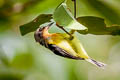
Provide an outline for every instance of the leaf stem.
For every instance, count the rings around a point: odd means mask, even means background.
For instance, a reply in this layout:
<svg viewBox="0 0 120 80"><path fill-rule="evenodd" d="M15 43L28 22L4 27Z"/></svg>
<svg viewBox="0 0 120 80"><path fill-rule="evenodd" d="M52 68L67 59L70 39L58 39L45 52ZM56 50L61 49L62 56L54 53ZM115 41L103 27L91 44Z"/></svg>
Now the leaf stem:
<svg viewBox="0 0 120 80"><path fill-rule="evenodd" d="M74 17L76 20L76 0L72 0L74 3Z"/></svg>
<svg viewBox="0 0 120 80"><path fill-rule="evenodd" d="M74 3L74 17L76 20L76 0L72 0ZM76 30L71 30L70 33L73 34L74 34Z"/></svg>

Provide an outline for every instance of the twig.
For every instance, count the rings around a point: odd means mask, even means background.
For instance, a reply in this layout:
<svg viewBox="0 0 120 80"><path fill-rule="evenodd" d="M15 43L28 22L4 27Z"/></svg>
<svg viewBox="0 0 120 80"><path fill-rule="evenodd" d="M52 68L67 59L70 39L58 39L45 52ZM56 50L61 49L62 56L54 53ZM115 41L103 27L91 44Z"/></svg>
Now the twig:
<svg viewBox="0 0 120 80"><path fill-rule="evenodd" d="M76 0L72 0L74 3L74 17L76 20L76 8L77 4L76 6ZM71 30L70 33L73 34L74 34L76 30Z"/></svg>

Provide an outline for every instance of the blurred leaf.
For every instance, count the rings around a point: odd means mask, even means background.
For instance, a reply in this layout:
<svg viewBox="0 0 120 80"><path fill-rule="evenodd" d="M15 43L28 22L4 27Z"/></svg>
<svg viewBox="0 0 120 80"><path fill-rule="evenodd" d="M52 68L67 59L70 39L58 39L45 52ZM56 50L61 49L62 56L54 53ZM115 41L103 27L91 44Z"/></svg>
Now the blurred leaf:
<svg viewBox="0 0 120 80"><path fill-rule="evenodd" d="M6 66L10 65L9 64L9 62L7 57L4 52L1 48L0 46L0 61Z"/></svg>
<svg viewBox="0 0 120 80"><path fill-rule="evenodd" d="M0 73L0 80L23 80L25 75L24 75L20 73Z"/></svg>
<svg viewBox="0 0 120 80"><path fill-rule="evenodd" d="M108 20L113 24L120 24L120 20L119 22L120 18L120 14L117 13L112 7L112 5L108 6L108 5L99 0L90 0L92 1L87 0L85 1L89 3L88 4L98 12L104 17Z"/></svg>
<svg viewBox="0 0 120 80"><path fill-rule="evenodd" d="M92 1L88 0L76 0L77 2L77 15L78 17L83 16L92 16L103 17L106 21L107 24L106 25L110 26L114 24L118 24L119 25L120 24L119 19L120 21L120 14L118 9L116 9L120 7L114 8L112 7L115 6L114 4L110 5L109 6L107 2L109 2L112 0L90 0ZM73 7L74 4L72 0L67 0L67 2L66 2L68 7L69 7L72 13L74 13L74 5ZM112 1L115 2L115 0Z"/></svg>
<svg viewBox="0 0 120 80"><path fill-rule="evenodd" d="M41 13L41 12L43 13L44 12L46 13L47 12L47 13L52 13L52 11L54 11L55 8L56 8L61 2L63 2L64 0L43 0L41 2L39 2L39 4L37 4L38 5L32 6L29 8L29 10L27 10L26 14L36 14L36 13L38 14L38 13ZM53 10L51 11L51 10ZM49 12L50 11L50 12Z"/></svg>
<svg viewBox="0 0 120 80"><path fill-rule="evenodd" d="M21 53L23 54L19 53L21 54L16 54L16 55L12 62L11 66L14 68L21 69L26 69L24 70L29 69L33 66L33 64L34 62L32 54L28 53Z"/></svg>
<svg viewBox="0 0 120 80"><path fill-rule="evenodd" d="M96 11L92 9L91 8L87 3L86 0L76 0L76 5L77 3L76 8L77 17L82 16L90 16L91 15L96 16L95 13L96 15ZM74 2L71 0L66 0L66 3L72 13L73 15L74 13Z"/></svg>
<svg viewBox="0 0 120 80"><path fill-rule="evenodd" d="M77 31L82 34L87 34L90 33L88 34L102 35L120 35L120 26L116 25L118 26L113 26L107 27L104 21L104 19L98 17L88 16L84 16L86 17L81 17L77 18L78 22L79 22L88 28L88 31L82 30Z"/></svg>
<svg viewBox="0 0 120 80"><path fill-rule="evenodd" d="M53 17L57 24L61 26L66 27L70 29L79 30L86 30L87 28L82 25L83 24L78 23L74 17L73 17L71 13L68 9L66 4L64 3L62 3L55 11L53 15Z"/></svg>
<svg viewBox="0 0 120 80"><path fill-rule="evenodd" d="M50 14L42 14L40 15L32 21L24 25L20 26L20 30L22 35L24 35L30 32L34 31L42 24L46 22L47 22L51 21L49 20L52 19L52 15Z"/></svg>

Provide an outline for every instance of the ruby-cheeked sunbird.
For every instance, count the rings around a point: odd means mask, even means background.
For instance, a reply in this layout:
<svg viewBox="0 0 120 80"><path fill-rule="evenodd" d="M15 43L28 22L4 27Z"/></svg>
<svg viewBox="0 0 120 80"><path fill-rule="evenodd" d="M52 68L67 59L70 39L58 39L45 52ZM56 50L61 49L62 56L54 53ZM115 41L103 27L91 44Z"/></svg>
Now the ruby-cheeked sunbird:
<svg viewBox="0 0 120 80"><path fill-rule="evenodd" d="M71 36L65 33L53 33L51 34L48 32L50 25L48 26L46 26L42 28L38 28L35 33L34 35L36 42L38 42L42 45L49 49L54 53L57 55L68 58L72 59L81 60L85 60L101 68L104 68L106 64L103 63L95 60L89 57L88 55L81 44L79 40L80 39L77 39L75 35L72 35L72 38L69 37Z"/></svg>

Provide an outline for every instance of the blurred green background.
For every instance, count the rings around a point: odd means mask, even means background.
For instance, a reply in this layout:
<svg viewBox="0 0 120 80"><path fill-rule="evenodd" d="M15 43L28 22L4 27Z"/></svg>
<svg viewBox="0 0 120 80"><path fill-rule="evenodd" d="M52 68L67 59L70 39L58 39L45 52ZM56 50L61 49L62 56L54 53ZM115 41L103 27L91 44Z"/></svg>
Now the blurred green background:
<svg viewBox="0 0 120 80"><path fill-rule="evenodd" d="M105 70L102 70L84 61L79 61L68 59L54 55L51 51L41 46L37 43L35 41L33 35L33 33L30 33L22 37L19 30L19 26L26 23L30 21L40 14L43 13L53 13L54 9L64 0L0 0L0 80L120 80L120 49L120 36L96 35L98 36L89 34L87 35L83 35L76 33L84 47L89 55L90 56L95 59L103 62L107 64L109 64L108 65ZM120 0L77 0L77 6L80 8L77 8L77 16L96 16L101 17L105 19L108 26L111 25L120 25ZM52 32L60 32L62 31L55 27L51 27L53 28L49 31ZM70 8L73 13L73 7L72 3L67 3Z"/></svg>

